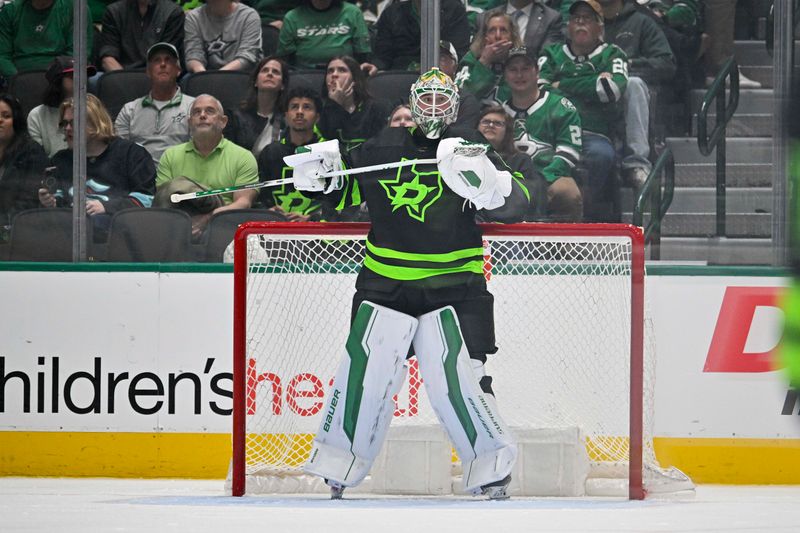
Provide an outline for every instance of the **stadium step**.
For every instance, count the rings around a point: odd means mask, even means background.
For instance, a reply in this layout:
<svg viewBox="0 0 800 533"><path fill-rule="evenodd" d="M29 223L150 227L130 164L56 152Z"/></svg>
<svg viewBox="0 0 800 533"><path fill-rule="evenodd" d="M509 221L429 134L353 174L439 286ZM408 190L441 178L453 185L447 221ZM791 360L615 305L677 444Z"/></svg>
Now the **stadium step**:
<svg viewBox="0 0 800 533"><path fill-rule="evenodd" d="M740 91L739 103L736 112L728 124L726 133L729 138L736 137L764 137L772 135L773 121L772 121L774 102L773 91L769 89L745 89ZM691 92L692 124L692 135L697 136L697 113L705 96L705 90L696 89ZM709 132L713 129L715 122L715 103L709 114Z"/></svg>
<svg viewBox="0 0 800 533"><path fill-rule="evenodd" d="M726 196L726 207L728 213L756 214L771 213L773 200L771 188L728 188ZM691 187L689 188L676 188L671 206L667 214L684 213L714 213L716 208L716 190L712 187ZM622 206L633 205L633 195L631 189L622 188Z"/></svg>
<svg viewBox="0 0 800 533"><path fill-rule="evenodd" d="M740 239L736 238L718 239L714 237L674 237L666 236L661 239L660 261L697 262L705 264L724 265L771 265L773 252L771 240L767 238L756 238Z"/></svg>
<svg viewBox="0 0 800 533"><path fill-rule="evenodd" d="M670 211L662 221L662 236L679 237L713 237L716 233L716 215L708 212L686 213L674 213ZM738 238L770 238L772 230L771 224L772 218L769 213L729 213L726 218L726 236ZM631 220L628 215L623 215L623 221L627 222Z"/></svg>
<svg viewBox="0 0 800 533"><path fill-rule="evenodd" d="M767 137L735 138L728 137L726 144L726 180L728 187L770 187L772 183L772 168L773 146L772 139ZM672 149L676 164L676 187L713 187L716 182L716 152L704 157L699 151L696 138L690 137L674 137L666 139L666 144Z"/></svg>

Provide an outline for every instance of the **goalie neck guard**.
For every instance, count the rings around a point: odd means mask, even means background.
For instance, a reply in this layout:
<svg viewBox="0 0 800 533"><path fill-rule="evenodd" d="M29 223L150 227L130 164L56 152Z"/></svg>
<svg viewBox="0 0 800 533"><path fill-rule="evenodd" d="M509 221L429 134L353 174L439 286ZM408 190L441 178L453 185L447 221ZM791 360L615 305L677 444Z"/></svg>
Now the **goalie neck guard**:
<svg viewBox="0 0 800 533"><path fill-rule="evenodd" d="M444 129L455 121L458 115L459 101L458 89L450 77L443 73L437 68L433 68L421 75L411 88L409 101L411 113L416 123L426 136L431 139L436 139L440 137Z"/></svg>

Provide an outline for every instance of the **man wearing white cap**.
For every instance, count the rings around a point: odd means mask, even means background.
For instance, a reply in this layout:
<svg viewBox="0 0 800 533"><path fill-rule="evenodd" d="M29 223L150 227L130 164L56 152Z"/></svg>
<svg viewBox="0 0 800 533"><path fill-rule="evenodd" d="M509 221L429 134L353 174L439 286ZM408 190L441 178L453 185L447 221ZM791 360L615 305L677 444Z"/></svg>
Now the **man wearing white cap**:
<svg viewBox="0 0 800 533"><path fill-rule="evenodd" d="M194 97L182 94L176 80L181 72L178 50L171 43L159 42L148 48L146 72L151 84L150 92L145 96L127 103L120 112L115 121L115 128L119 136L145 146L157 165L162 154L168 147L187 142L189 138L188 116Z"/></svg>

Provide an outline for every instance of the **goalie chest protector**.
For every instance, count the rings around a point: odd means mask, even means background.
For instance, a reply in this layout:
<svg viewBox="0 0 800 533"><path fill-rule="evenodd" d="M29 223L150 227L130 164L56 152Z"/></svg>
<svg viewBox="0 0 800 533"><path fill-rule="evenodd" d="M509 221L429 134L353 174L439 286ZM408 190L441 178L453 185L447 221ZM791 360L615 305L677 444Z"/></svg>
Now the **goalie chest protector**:
<svg viewBox="0 0 800 533"><path fill-rule="evenodd" d="M368 238L367 256L364 264L369 270L393 279L421 279L437 275L459 272L482 273L482 239L480 230L475 221L475 208L446 186L435 164L422 164L350 176L337 199L340 208L366 201L372 225ZM435 159L439 141L428 139L414 128L387 128L346 156L346 165L351 168L414 159ZM449 128L442 137L461 137L476 142L486 142L483 138L474 132ZM505 168L498 156L492 155L492 160L498 168Z"/></svg>

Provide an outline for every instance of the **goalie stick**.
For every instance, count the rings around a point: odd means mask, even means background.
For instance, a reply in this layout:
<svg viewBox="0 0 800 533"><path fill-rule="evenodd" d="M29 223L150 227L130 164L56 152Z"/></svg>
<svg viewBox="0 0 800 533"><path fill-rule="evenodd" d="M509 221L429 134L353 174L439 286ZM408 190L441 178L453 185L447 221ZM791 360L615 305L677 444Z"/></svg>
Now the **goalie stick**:
<svg viewBox="0 0 800 533"><path fill-rule="evenodd" d="M189 200L244 190L257 189L295 183L293 178L286 178L282 179L274 180L256 183L188 193L175 193L170 196L171 203L178 203L182 201ZM420 164L437 164L437 159L413 159L403 161L360 167L329 172L320 174L319 177L326 178L391 169Z"/></svg>

